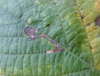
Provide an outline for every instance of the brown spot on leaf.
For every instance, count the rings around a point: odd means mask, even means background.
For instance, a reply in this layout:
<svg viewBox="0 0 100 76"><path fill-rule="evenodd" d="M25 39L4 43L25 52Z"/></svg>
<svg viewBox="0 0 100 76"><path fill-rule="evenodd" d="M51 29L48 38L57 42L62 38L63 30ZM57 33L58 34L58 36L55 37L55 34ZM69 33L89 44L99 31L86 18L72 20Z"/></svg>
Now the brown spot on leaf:
<svg viewBox="0 0 100 76"><path fill-rule="evenodd" d="M95 21L95 24L100 27L100 16L98 16Z"/></svg>

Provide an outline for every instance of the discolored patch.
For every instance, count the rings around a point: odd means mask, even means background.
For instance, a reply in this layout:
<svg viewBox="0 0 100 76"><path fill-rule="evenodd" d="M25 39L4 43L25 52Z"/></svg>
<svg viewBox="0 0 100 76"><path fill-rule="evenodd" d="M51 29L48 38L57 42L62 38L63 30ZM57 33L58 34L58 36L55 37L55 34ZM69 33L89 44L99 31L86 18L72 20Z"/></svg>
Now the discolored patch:
<svg viewBox="0 0 100 76"><path fill-rule="evenodd" d="M80 18L83 19L85 17L81 15L80 14Z"/></svg>
<svg viewBox="0 0 100 76"><path fill-rule="evenodd" d="M90 46L90 50L92 50L92 46Z"/></svg>
<svg viewBox="0 0 100 76"><path fill-rule="evenodd" d="M100 11L100 0L96 0L96 5L99 11Z"/></svg>
<svg viewBox="0 0 100 76"><path fill-rule="evenodd" d="M29 40L34 40L35 39L35 35L37 31L38 30L31 28L33 27L25 26L23 30L24 30L24 33L28 36Z"/></svg>
<svg viewBox="0 0 100 76"><path fill-rule="evenodd" d="M49 27L50 25L51 24L47 24L46 27Z"/></svg>
<svg viewBox="0 0 100 76"><path fill-rule="evenodd" d="M100 27L100 16L98 16L95 21L95 24Z"/></svg>

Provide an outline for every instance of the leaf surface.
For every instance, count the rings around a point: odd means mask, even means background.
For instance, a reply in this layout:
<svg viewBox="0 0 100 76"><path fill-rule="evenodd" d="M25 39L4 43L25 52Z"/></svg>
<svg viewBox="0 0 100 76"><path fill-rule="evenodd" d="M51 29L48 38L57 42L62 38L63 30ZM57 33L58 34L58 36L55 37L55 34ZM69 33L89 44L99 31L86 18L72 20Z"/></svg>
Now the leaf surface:
<svg viewBox="0 0 100 76"><path fill-rule="evenodd" d="M100 74L99 69L100 71L100 58L99 54L100 48L100 26L96 25L95 22L96 19L100 14L99 8L98 10L99 5L98 1L94 0L0 0L0 76L99 76ZM24 36L24 34L23 29L25 25L28 25L34 28L39 30L40 32L45 34L49 37L54 40L63 48L63 52L59 52L48 54L46 52L47 50L51 50L55 48L53 44L43 38L38 39L33 41L29 41L27 36Z"/></svg>

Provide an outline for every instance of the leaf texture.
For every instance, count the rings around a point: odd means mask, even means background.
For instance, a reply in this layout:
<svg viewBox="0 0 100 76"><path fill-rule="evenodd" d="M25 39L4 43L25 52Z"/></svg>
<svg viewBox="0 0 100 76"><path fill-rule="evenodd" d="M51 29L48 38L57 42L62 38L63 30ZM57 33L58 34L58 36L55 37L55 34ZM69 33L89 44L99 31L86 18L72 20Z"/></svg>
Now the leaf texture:
<svg viewBox="0 0 100 76"><path fill-rule="evenodd" d="M0 0L0 76L99 76L100 74L99 69L100 71L100 58L99 54L100 48L100 37L99 35L100 31L100 27L96 25L95 24L95 20L100 14L100 13L98 9L98 5L96 0ZM63 52L60 52L48 54L46 52L47 50L51 50L55 48L53 44L43 38L37 39L39 40L29 41L28 39L24 34L23 29L25 25L28 25L37 29L41 32L45 33L48 36L54 40L63 48Z"/></svg>

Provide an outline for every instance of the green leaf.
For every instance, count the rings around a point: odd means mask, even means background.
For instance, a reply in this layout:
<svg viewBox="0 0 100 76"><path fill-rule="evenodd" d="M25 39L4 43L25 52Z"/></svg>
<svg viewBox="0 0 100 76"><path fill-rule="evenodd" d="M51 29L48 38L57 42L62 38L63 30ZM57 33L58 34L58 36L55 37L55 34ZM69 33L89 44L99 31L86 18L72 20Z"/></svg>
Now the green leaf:
<svg viewBox="0 0 100 76"><path fill-rule="evenodd" d="M100 26L96 25L95 22L96 18L100 15L99 5L98 1L94 0L0 0L0 76L99 76L100 74L100 58L99 54L100 48ZM36 29L40 30L40 33L44 33L45 34L49 37L57 42L62 49L63 47L63 51L61 52L50 53L50 54L46 53L47 50L52 50L55 48L54 45L47 40L43 38L38 39L33 41L29 41L27 36L24 36L24 34L23 29L25 25L28 25Z"/></svg>

